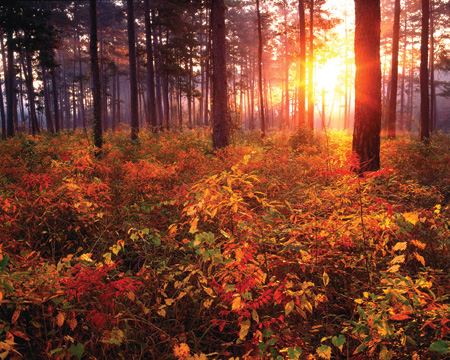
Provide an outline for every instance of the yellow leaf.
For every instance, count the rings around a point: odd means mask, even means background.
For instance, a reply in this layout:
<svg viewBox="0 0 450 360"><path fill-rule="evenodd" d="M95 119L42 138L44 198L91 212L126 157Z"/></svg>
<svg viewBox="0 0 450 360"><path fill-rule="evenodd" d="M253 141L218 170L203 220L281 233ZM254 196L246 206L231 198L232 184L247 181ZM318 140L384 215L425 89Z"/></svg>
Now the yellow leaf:
<svg viewBox="0 0 450 360"><path fill-rule="evenodd" d="M235 298L232 303L232 310L239 310L241 307L241 297L239 296Z"/></svg>
<svg viewBox="0 0 450 360"><path fill-rule="evenodd" d="M203 303L203 306L207 309L209 309L211 307L213 300L214 299L207 299L209 300L205 300Z"/></svg>
<svg viewBox="0 0 450 360"><path fill-rule="evenodd" d="M415 246L423 250L424 248L425 250L426 244L421 242L417 240L412 240L411 243Z"/></svg>
<svg viewBox="0 0 450 360"><path fill-rule="evenodd" d="M295 304L293 300L292 300L286 304L285 307L285 315L287 316L293 311Z"/></svg>
<svg viewBox="0 0 450 360"><path fill-rule="evenodd" d="M252 312L252 319L257 323L259 323L259 316L257 312L255 312L257 311L253 309Z"/></svg>
<svg viewBox="0 0 450 360"><path fill-rule="evenodd" d="M407 247L407 242L399 242L393 247L393 251L405 250Z"/></svg>
<svg viewBox="0 0 450 360"><path fill-rule="evenodd" d="M387 271L388 272L394 273L398 272L398 271L400 267L399 265L394 265L390 267Z"/></svg>
<svg viewBox="0 0 450 360"><path fill-rule="evenodd" d="M425 261L423 257L416 252L414 252L414 255L419 262L424 266L425 266Z"/></svg>
<svg viewBox="0 0 450 360"><path fill-rule="evenodd" d="M241 323L239 335L240 340L244 340L249 331L250 327L250 320L248 319Z"/></svg>
<svg viewBox="0 0 450 360"><path fill-rule="evenodd" d="M390 263L393 265L395 264L399 264L404 263L405 259L405 255L400 255L398 256L397 256L393 259L392 259Z"/></svg>
<svg viewBox="0 0 450 360"><path fill-rule="evenodd" d="M158 315L159 315L163 317L167 316L166 315L166 310L162 307L157 311Z"/></svg>
<svg viewBox="0 0 450 360"><path fill-rule="evenodd" d="M244 255L242 250L238 248L238 249L235 250L236 260L239 261L243 258Z"/></svg>
<svg viewBox="0 0 450 360"><path fill-rule="evenodd" d="M65 317L63 313L58 313L57 318L56 316L57 324L60 328L63 324L65 319Z"/></svg>
<svg viewBox="0 0 450 360"><path fill-rule="evenodd" d="M86 261L88 262L92 262L93 260L91 258L92 254L90 253L85 253L87 254L83 254L80 256L80 260Z"/></svg>
<svg viewBox="0 0 450 360"><path fill-rule="evenodd" d="M193 359L196 360L207 360L207 356L205 354L201 353L200 355L196 354L194 355Z"/></svg>
<svg viewBox="0 0 450 360"><path fill-rule="evenodd" d="M232 206L231 211L235 213L237 213L238 209L238 204L236 203L235 202Z"/></svg>
<svg viewBox="0 0 450 360"><path fill-rule="evenodd" d="M171 306L173 304L175 300L171 298L167 298L169 299L165 299L165 302L167 306Z"/></svg>
<svg viewBox="0 0 450 360"><path fill-rule="evenodd" d="M325 286L327 286L329 282L329 277L327 273L325 272L324 272L322 277L324 285Z"/></svg>
<svg viewBox="0 0 450 360"><path fill-rule="evenodd" d="M419 222L419 217L417 213L413 212L407 212L402 214L405 220L414 225L418 222Z"/></svg>
<svg viewBox="0 0 450 360"><path fill-rule="evenodd" d="M320 358L321 358L329 360L331 359L331 347L326 345L321 345L316 351Z"/></svg>
<svg viewBox="0 0 450 360"><path fill-rule="evenodd" d="M196 233L198 231L197 226L199 218L197 217L195 218L191 221L191 226L189 232L190 233Z"/></svg>

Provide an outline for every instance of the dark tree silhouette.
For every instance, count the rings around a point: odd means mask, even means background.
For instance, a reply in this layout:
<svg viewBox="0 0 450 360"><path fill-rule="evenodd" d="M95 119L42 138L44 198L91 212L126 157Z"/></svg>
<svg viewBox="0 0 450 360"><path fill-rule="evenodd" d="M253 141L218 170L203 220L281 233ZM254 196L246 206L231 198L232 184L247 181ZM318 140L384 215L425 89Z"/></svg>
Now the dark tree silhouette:
<svg viewBox="0 0 450 360"><path fill-rule="evenodd" d="M147 114L147 125L152 127L152 131L157 131L157 120L156 107L155 86L154 75L153 56L152 41L151 37L150 10L149 0L144 0L145 22L146 43L147 65L147 72L146 76L147 86L147 101L148 105Z"/></svg>
<svg viewBox="0 0 450 360"><path fill-rule="evenodd" d="M93 95L94 117L93 121L94 133L94 143L96 147L101 148L103 143L102 136L102 124L101 93L100 74L98 56L97 27L97 17L96 0L90 0L90 19L91 23L90 28L90 47L91 67L93 79Z"/></svg>
<svg viewBox="0 0 450 360"><path fill-rule="evenodd" d="M355 119L352 148L357 160L354 170L358 173L362 173L366 171L377 171L380 167L380 142L381 120L381 74L380 51L380 29L381 23L380 0L355 0L355 63L356 67L355 80Z"/></svg>
<svg viewBox="0 0 450 360"><path fill-rule="evenodd" d="M400 4L400 0L395 0L393 35L392 57L391 74L391 89L389 101L388 124L388 138L395 138L396 134L396 112L397 98L398 76L398 65L399 43L400 21L400 15L401 9Z"/></svg>
<svg viewBox="0 0 450 360"><path fill-rule="evenodd" d="M129 63L130 73L130 84L131 128L131 139L135 141L138 137L139 128L138 107L138 98L137 75L136 47L135 40L135 20L134 13L133 0L127 0L127 12L128 34Z"/></svg>
<svg viewBox="0 0 450 360"><path fill-rule="evenodd" d="M306 32L305 7L304 0L299 0L299 15L300 37L300 70L299 68L300 76L300 82L298 98L299 104L299 126L305 125L305 116L306 92L305 83L306 75L305 77L306 69Z"/></svg>
<svg viewBox="0 0 450 360"><path fill-rule="evenodd" d="M421 42L421 51L420 74L420 92L421 96L420 109L421 126L420 133L420 140L427 143L429 141L430 133L430 116L429 91L428 87L429 83L428 78L428 47L429 29L430 7L429 0L422 0L422 19Z"/></svg>
<svg viewBox="0 0 450 360"><path fill-rule="evenodd" d="M228 136L227 111L227 84L226 61L226 39L225 16L225 5L223 0L212 0L211 5L211 22L212 30L213 52L213 144L214 150L228 146L229 141Z"/></svg>
<svg viewBox="0 0 450 360"><path fill-rule="evenodd" d="M266 134L265 123L264 101L263 94L263 90L262 67L262 54L263 46L261 16L260 11L259 0L256 0L257 17L258 37L258 71L259 77L258 81L259 87L259 97L260 101L259 104L260 108L261 128L261 138L264 138Z"/></svg>

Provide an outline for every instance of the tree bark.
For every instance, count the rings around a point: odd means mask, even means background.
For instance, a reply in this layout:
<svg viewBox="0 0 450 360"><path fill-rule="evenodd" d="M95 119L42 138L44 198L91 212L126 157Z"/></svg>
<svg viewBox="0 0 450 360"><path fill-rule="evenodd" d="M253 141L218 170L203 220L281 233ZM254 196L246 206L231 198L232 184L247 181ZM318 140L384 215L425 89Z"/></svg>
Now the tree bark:
<svg viewBox="0 0 450 360"><path fill-rule="evenodd" d="M428 50L429 28L430 9L429 8L429 0L422 0L422 19L421 42L421 51L420 74L420 91L421 95L420 114L421 119L420 140L426 143L429 143L430 133L430 119L429 92L428 85L429 87L428 74Z"/></svg>
<svg viewBox="0 0 450 360"><path fill-rule="evenodd" d="M135 21L133 4L133 0L127 0L127 11L128 33L129 62L130 72L130 94L131 128L131 139L135 141L138 137L139 128L138 107L137 71L136 56L135 33Z"/></svg>
<svg viewBox="0 0 450 360"><path fill-rule="evenodd" d="M50 133L54 134L55 130L54 128L51 110L50 103L49 86L48 88L47 70L45 66L46 65L41 65L43 83L44 97L45 114L46 118L46 123L47 129Z"/></svg>
<svg viewBox="0 0 450 360"><path fill-rule="evenodd" d="M225 16L225 7L224 0L212 0L211 7L211 21L213 49L213 145L214 149L219 149L228 146L229 142L228 137L227 101L228 93L227 87L226 58L226 39Z"/></svg>
<svg viewBox="0 0 450 360"><path fill-rule="evenodd" d="M94 144L97 148L101 148L103 144L102 133L102 112L100 75L98 55L97 32L97 19L96 0L90 0L90 20L91 24L90 29L90 46L91 68L93 79L93 97L94 117L93 122L94 140Z"/></svg>
<svg viewBox="0 0 450 360"><path fill-rule="evenodd" d="M147 88L147 101L148 105L147 112L147 123L151 128L154 132L158 130L157 122L156 105L154 72L153 57L153 50L151 34L152 30L150 20L150 7L149 0L144 0L145 22L146 42L147 64L147 72L146 76Z"/></svg>
<svg viewBox="0 0 450 360"><path fill-rule="evenodd" d="M380 142L381 120L381 73L380 50L380 26L381 22L380 7L380 0L355 0L355 64L356 68L355 79L355 119L352 149L355 156L353 170L359 174L369 171L380 170Z"/></svg>
<svg viewBox="0 0 450 360"><path fill-rule="evenodd" d="M258 71L259 79L258 77L259 91L259 99L261 126L261 138L264 138L266 134L266 124L264 106L263 88L262 65L262 53L263 49L262 28L262 24L260 12L259 0L256 0L257 9L258 37Z"/></svg>
<svg viewBox="0 0 450 360"><path fill-rule="evenodd" d="M13 111L14 103L14 62L13 64L14 56L14 50L13 41L12 30L7 31L7 46L8 54L7 87L6 85L7 93L7 137L12 137L15 135L14 122L14 109Z"/></svg>
<svg viewBox="0 0 450 360"><path fill-rule="evenodd" d="M309 33L309 56L308 79L308 126L312 129L314 129L314 76L313 72L314 70L313 66L314 60L314 0L310 0L309 18L310 22Z"/></svg>
<svg viewBox="0 0 450 360"><path fill-rule="evenodd" d="M396 125L397 121L396 116L397 94L398 82L398 66L399 44L400 18L401 8L400 4L400 0L395 0L394 16L393 35L392 55L391 70L391 88L389 101L388 124L388 138L392 139L396 137Z"/></svg>
<svg viewBox="0 0 450 360"><path fill-rule="evenodd" d="M305 85L306 75L306 20L305 15L304 0L299 0L299 13L300 35L300 70L299 68L300 76L300 80L298 97L299 105L298 103L299 113L299 126L305 125L305 116L306 94L306 89Z"/></svg>

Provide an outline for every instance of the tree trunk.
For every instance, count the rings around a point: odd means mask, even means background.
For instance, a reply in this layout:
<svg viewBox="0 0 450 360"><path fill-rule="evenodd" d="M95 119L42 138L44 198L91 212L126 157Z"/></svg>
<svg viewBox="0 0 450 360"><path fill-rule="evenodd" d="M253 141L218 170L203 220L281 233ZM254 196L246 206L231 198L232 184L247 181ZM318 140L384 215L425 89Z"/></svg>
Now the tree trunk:
<svg viewBox="0 0 450 360"><path fill-rule="evenodd" d="M396 111L397 99L398 77L398 65L399 43L400 19L401 8L400 5L400 0L395 0L393 35L392 55L391 72L391 89L389 101L388 124L388 138L392 139L396 137Z"/></svg>
<svg viewBox="0 0 450 360"><path fill-rule="evenodd" d="M50 133L54 134L55 130L54 128L51 110L50 103L49 87L48 86L47 71L46 67L43 65L41 65L43 83L44 97L45 114L46 118L46 123L47 129Z"/></svg>
<svg viewBox="0 0 450 360"><path fill-rule="evenodd" d="M309 31L310 29L309 37L310 35L309 42L309 54L308 83L308 126L312 129L314 129L314 76L313 71L314 71L313 67L314 59L314 0L310 0L310 4L309 15L310 24Z"/></svg>
<svg viewBox="0 0 450 360"><path fill-rule="evenodd" d="M288 40L288 29L287 18L286 3L284 6L284 22L285 32L284 36L285 58L285 95L286 93L285 102L285 123L286 129L289 129L290 125L290 106L289 83L289 63Z"/></svg>
<svg viewBox="0 0 450 360"><path fill-rule="evenodd" d="M158 130L157 122L156 105L154 72L153 57L153 50L151 34L152 30L150 20L150 7L149 0L144 0L144 4L145 8L144 10L145 14L144 18L145 20L146 44L147 62L147 72L146 76L147 88L147 101L148 105L147 112L147 123L151 128L154 132Z"/></svg>
<svg viewBox="0 0 450 360"><path fill-rule="evenodd" d="M84 82L82 71L82 64L81 51L80 36L79 27L77 27L77 38L78 48L79 70L79 78L80 100L80 116L82 123L84 129L86 130L86 121L84 103L84 89L83 80Z"/></svg>
<svg viewBox="0 0 450 360"><path fill-rule="evenodd" d="M26 71L24 66L24 70L27 74L26 79L28 94L28 99L30 115L30 118L32 126L32 131L33 135L40 132L40 126L37 117L36 113L35 100L35 96L33 82L33 74L31 60L31 56L28 50L25 51L26 61L27 64Z"/></svg>
<svg viewBox="0 0 450 360"><path fill-rule="evenodd" d="M355 0L355 64L356 68L355 79L355 119L352 149L356 157L353 170L359 174L368 171L375 171L380 169L380 142L381 120L381 73L380 50L380 26L381 22L380 7L380 0Z"/></svg>
<svg viewBox="0 0 450 360"><path fill-rule="evenodd" d="M400 106L399 131L403 133L404 127L404 101L405 91L406 69L406 56L407 34L407 15L405 12L404 21L404 38L403 45L402 66L402 80L401 85Z"/></svg>
<svg viewBox="0 0 450 360"><path fill-rule="evenodd" d="M430 131L429 89L428 88L429 84L428 77L428 51L429 29L429 21L430 15L429 0L422 0L422 20L421 43L421 51L420 74L420 92L421 96L420 113L421 119L420 140L426 143L429 143Z"/></svg>
<svg viewBox="0 0 450 360"><path fill-rule="evenodd" d="M91 68L93 80L93 95L94 117L93 122L94 140L94 144L97 148L101 148L103 143L102 136L102 127L101 90L100 75L98 55L97 32L97 19L96 0L90 0L90 46Z"/></svg>
<svg viewBox="0 0 450 360"><path fill-rule="evenodd" d="M136 56L135 33L135 21L133 4L133 0L127 0L127 12L128 34L129 61L130 73L130 100L131 122L131 139L135 141L138 137L139 128L138 107L137 71Z"/></svg>
<svg viewBox="0 0 450 360"><path fill-rule="evenodd" d="M435 82L434 59L435 46L434 35L434 13L433 0L430 0L430 55L429 60L430 82L430 132L436 131L436 120L437 116L436 101L436 89Z"/></svg>
<svg viewBox="0 0 450 360"><path fill-rule="evenodd" d="M298 92L298 97L299 105L298 103L299 113L299 126L305 125L305 116L306 94L306 86L305 82L306 78L306 20L305 15L304 0L299 0L299 12L300 34L300 70L299 68L300 76L300 82Z"/></svg>
<svg viewBox="0 0 450 360"><path fill-rule="evenodd" d="M59 113L58 98L58 94L56 76L56 72L54 67L50 71L52 81L53 97L53 102L55 117L55 124L54 122L56 134L60 132L60 122Z"/></svg>
<svg viewBox="0 0 450 360"><path fill-rule="evenodd" d="M3 91L1 83L1 79L0 81L0 113L1 117L2 133L2 139L5 140L6 138L6 131L7 133L6 126L6 116L4 106L3 95ZM6 81L6 76L5 78L5 83Z"/></svg>
<svg viewBox="0 0 450 360"><path fill-rule="evenodd" d="M214 149L219 149L228 146L229 140L228 141L227 105L227 100L228 92L227 88L226 55L226 39L225 16L225 7L224 0L212 0L211 7L211 21L212 31L213 53L213 145Z"/></svg>
<svg viewBox="0 0 450 360"><path fill-rule="evenodd" d="M15 135L14 122L14 109L13 111L14 103L14 52L12 30L7 31L7 44L8 56L7 79L7 87L6 85L7 93L6 95L7 99L7 137L12 137ZM3 47L3 41L2 44ZM6 67L3 68L6 69Z"/></svg>
<svg viewBox="0 0 450 360"><path fill-rule="evenodd" d="M266 130L264 106L263 89L262 66L262 53L263 49L262 28L261 30L262 24L260 12L259 0L256 0L257 10L258 35L258 71L259 79L258 77L259 91L259 98L261 125L261 138L264 138L266 134Z"/></svg>

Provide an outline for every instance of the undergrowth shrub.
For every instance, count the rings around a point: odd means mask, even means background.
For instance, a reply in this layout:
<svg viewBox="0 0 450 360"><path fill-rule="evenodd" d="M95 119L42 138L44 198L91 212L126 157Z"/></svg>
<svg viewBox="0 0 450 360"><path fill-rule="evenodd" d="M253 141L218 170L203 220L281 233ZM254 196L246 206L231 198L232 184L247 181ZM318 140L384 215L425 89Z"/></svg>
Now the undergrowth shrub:
<svg viewBox="0 0 450 360"><path fill-rule="evenodd" d="M382 170L357 178L350 170L351 137L347 133L329 132L327 137L301 128L295 135L273 134L253 145L243 133L236 137L232 146L213 153L209 135L201 131L155 134L143 132L137 142L130 142L126 133L107 134L103 153L98 158L83 132L64 133L55 137L40 136L10 139L1 143L0 193L0 357L40 359L82 358L171 359L403 359L407 353L414 359L445 358L449 353L449 248L450 208L446 202L448 183L447 138L439 134L428 149L406 138L382 143Z"/></svg>

